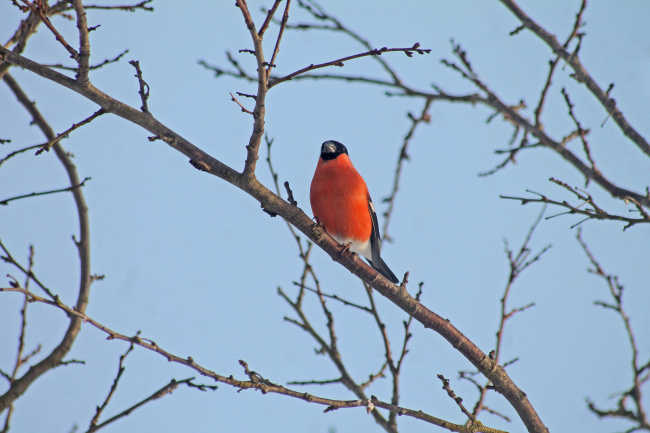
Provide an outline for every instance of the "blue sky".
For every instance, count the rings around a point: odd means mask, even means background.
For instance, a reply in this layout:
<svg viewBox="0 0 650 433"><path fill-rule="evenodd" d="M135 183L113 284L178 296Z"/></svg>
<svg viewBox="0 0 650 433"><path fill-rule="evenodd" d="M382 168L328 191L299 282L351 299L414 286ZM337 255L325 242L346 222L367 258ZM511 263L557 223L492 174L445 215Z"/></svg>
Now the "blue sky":
<svg viewBox="0 0 650 433"><path fill-rule="evenodd" d="M274 382L335 378L337 373L327 358L313 354L317 343L282 318L294 314L277 294L278 285L291 294L302 268L294 241L282 220L269 218L254 200L225 182L194 170L183 156L160 142L148 142L149 133L118 118L105 115L64 141L82 177L93 177L84 190L90 211L93 272L107 277L94 285L87 314L121 334L141 334L178 356L192 356L198 363L219 373L244 378L238 359ZM541 208L501 199L499 195L525 196L528 189L566 200L571 197L547 180L550 176L583 188L584 181L573 168L547 149L533 149L519 155L517 164L488 178L476 176L502 162L493 150L506 148L513 129L499 118L485 124L491 112L484 107L435 102L431 111L432 122L419 128L411 145L389 231L394 242L384 244L382 256L397 275L410 271L411 290L424 281L423 303L450 321L487 353L493 347L499 318L499 300L509 274L502 239L517 249ZM551 243L551 250L518 280L509 299L513 307L535 302L535 307L513 318L506 330L502 359L520 358L508 371L552 431L621 432L626 422L600 421L586 410L585 397L609 408L631 383L630 352L620 317L593 305L594 300L610 301L605 284L587 271L588 261L575 239L577 216L562 216L542 221L530 245L536 251ZM197 1L180 8L179 3L157 1L154 13L88 12L89 25L103 25L90 35L94 63L129 49L124 61L94 72L90 77L100 90L135 107L141 106L130 60L138 59L150 88L149 111L169 127L234 169L242 170L252 122L229 98L229 92L254 93L254 85L226 77L216 79L196 61L227 66L225 51L230 50L251 71L253 58L237 51L252 46L239 10L230 2ZM476 89L438 61L452 58L450 38L463 45L478 75L507 103L526 100L530 117L547 74L550 50L529 32L507 36L519 23L498 1L426 2L328 2L327 10L378 47L403 47L418 42L432 54L410 58L398 53L383 56L409 85L426 91L433 82L452 94L472 93ZM299 205L309 215L308 191L322 141L335 139L347 145L352 161L365 178L379 211L383 212L403 137L410 125L405 113L419 113L422 101L386 97L383 89L367 85L305 80L280 84L267 95L266 133L275 140L272 158L281 181L289 181ZM326 432L381 431L362 408L323 414L321 406L224 386L207 394L184 388L137 411L103 431L150 431ZM581 60L602 88L613 82L616 102L640 134L649 136L650 4L640 1L589 3ZM128 347L85 325L69 357L87 362L56 369L37 381L16 405L14 431L69 432L76 423L83 432L111 386L120 356ZM36 274L68 304L74 303L79 272L72 237L78 228L71 196L54 195L13 202L0 210L0 236L15 257L26 258L29 243L36 246ZM574 129L559 90L567 86L600 169L623 186L642 193L650 183L649 159L621 135L612 119L600 126L606 115L592 96L570 78L568 68L557 73L543 118L548 133L557 140ZM618 275L625 286L625 305L635 331L642 361L650 352L649 227L639 226L623 231L620 223L588 221L582 224L583 236L607 271ZM457 371L472 368L445 340L415 324L402 379L402 405L462 424L465 419L440 387L436 373L452 379L452 388L471 405L476 395L472 384L457 379ZM122 383L104 416L112 416L155 391L174 377L181 380L196 374L139 347L127 359ZM332 303L343 358L360 381L381 366L383 349L372 319ZM364 50L341 34L287 31L277 62L280 75ZM94 112L97 106L28 72L12 69L12 74L58 133ZM52 152L38 157L25 154L0 168L1 198L66 186L66 175ZM45 141L5 85L0 87L0 138L11 138L2 153ZM573 24L579 1L554 0L546 2L520 1L523 9L563 42ZM64 314L45 305L30 305L27 344L52 349L68 324ZM359 302L366 300L361 283L317 249L312 260L325 291ZM17 294L1 294L0 307L0 369L12 367L22 300ZM43 26L30 42L24 56L45 63L64 63L69 57ZM496 394L486 404L515 419L511 424L484 414L484 424L510 431L524 431L513 410ZM403 313L381 298L378 305L396 345L401 341ZM372 58L363 58L331 71L385 78L385 74ZM20 14L6 1L0 7L0 38L5 42L14 31ZM306 392L333 398L353 399L342 387L305 387ZM611 200L595 185L587 188L605 208L624 213L628 208ZM401 431L430 431L432 426L400 417ZM58 17L53 22L65 37L75 41L74 24ZM264 184L272 184L262 149L257 175ZM385 378L368 391L389 400L389 381ZM308 308L314 323L326 328L314 299ZM259 24L264 3L248 2ZM294 4L291 21L311 21ZM0 276L17 271L0 262ZM266 37L266 51L273 49L274 37Z"/></svg>

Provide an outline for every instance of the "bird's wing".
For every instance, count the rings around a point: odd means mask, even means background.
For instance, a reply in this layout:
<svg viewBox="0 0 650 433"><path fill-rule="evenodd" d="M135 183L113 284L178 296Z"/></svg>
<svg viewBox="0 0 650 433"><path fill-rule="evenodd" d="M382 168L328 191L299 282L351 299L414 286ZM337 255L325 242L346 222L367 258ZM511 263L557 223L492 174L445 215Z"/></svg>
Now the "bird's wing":
<svg viewBox="0 0 650 433"><path fill-rule="evenodd" d="M371 259L374 266L380 266L381 262L380 253L380 237L378 221L374 206L370 197L368 197L368 207L371 218L372 226L372 230L370 238L371 250Z"/></svg>

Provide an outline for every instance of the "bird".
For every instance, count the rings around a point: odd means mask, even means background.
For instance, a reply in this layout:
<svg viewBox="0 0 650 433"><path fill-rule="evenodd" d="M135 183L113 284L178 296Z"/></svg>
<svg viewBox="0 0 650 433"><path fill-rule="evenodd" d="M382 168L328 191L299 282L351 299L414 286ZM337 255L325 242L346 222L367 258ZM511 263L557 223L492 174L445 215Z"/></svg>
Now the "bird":
<svg viewBox="0 0 650 433"><path fill-rule="evenodd" d="M333 238L351 251L364 257L374 269L394 284L400 283L398 279L381 258L380 253L380 236L377 215L365 181L352 164L346 147L340 142L333 140L328 140L322 144L319 158L310 189L310 201L313 214L315 218Z"/></svg>

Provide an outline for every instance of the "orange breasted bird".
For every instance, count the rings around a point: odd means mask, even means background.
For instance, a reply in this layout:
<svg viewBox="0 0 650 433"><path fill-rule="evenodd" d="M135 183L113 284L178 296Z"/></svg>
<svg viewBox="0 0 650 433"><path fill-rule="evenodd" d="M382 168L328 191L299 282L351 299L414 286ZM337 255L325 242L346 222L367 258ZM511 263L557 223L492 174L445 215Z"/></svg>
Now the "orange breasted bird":
<svg viewBox="0 0 650 433"><path fill-rule="evenodd" d="M380 257L380 237L377 216L366 183L354 167L348 155L348 151L344 145L336 141L330 140L322 144L320 156L310 188L310 200L313 214L331 236L341 244L349 246L349 250L363 256L373 268L393 283L400 283L397 278Z"/></svg>

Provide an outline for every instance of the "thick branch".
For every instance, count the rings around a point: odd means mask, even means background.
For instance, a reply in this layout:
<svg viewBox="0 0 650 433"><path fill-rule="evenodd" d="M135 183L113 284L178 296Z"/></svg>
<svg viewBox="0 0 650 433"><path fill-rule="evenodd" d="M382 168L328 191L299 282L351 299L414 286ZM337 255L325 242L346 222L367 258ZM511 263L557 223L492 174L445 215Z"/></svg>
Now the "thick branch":
<svg viewBox="0 0 650 433"><path fill-rule="evenodd" d="M0 413L2 412L24 393L35 380L47 371L60 365L65 355L69 352L81 326L82 318L71 316L69 326L60 343L41 361L33 366L0 397ZM90 260L90 234L88 214L82 188L73 188L71 192L75 201L79 222L79 238L76 242L80 261L80 275L79 290L75 309L81 313L85 311L88 301L91 283ZM22 90L10 74L6 74L4 80L10 88L18 100L32 116L35 124L39 127L49 141L55 140L56 134L42 116L33 103ZM79 185L80 181L75 167L68 155L58 141L53 146L54 151L66 170L71 185Z"/></svg>

